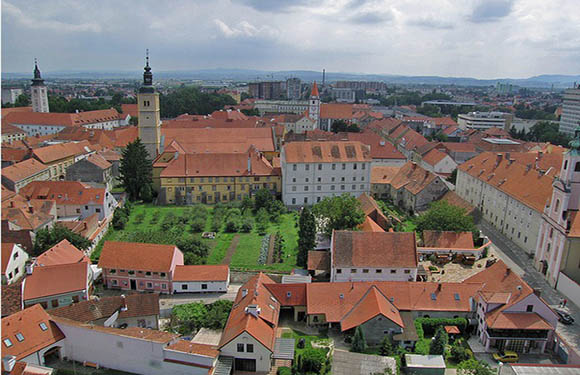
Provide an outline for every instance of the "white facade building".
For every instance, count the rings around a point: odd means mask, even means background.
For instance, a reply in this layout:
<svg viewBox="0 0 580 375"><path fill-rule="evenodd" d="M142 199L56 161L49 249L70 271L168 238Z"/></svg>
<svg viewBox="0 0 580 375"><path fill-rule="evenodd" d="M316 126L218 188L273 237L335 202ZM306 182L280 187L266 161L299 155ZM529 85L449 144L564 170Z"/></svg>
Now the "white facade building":
<svg viewBox="0 0 580 375"><path fill-rule="evenodd" d="M32 81L31 90L31 99L33 112L49 112L48 96L47 92L47 88L45 84L43 79L41 78L41 74L36 61L35 62L34 77Z"/></svg>
<svg viewBox="0 0 580 375"><path fill-rule="evenodd" d="M504 129L506 124L506 114L501 112L470 112L466 114L458 114L458 124L460 128L465 129L474 129L483 130L495 127Z"/></svg>
<svg viewBox="0 0 580 375"><path fill-rule="evenodd" d="M281 156L282 178L282 200L286 206L298 206L315 204L325 197L330 197L347 193L357 197L361 194L370 192L371 153L369 147L359 142L338 141L334 142L291 142L283 147Z"/></svg>
<svg viewBox="0 0 580 375"><path fill-rule="evenodd" d="M580 85L578 85L574 88L566 90L564 94L563 99L562 115L561 115L559 131L568 135L573 135L576 128L580 123Z"/></svg>
<svg viewBox="0 0 580 375"><path fill-rule="evenodd" d="M309 109L309 101L305 100L255 100L253 104L255 109L259 111L260 115L264 115L266 113L287 113L302 114Z"/></svg>
<svg viewBox="0 0 580 375"><path fill-rule="evenodd" d="M8 104L6 103L14 104L19 96L23 94L23 90L19 88L2 88L1 95L2 104Z"/></svg>
<svg viewBox="0 0 580 375"><path fill-rule="evenodd" d="M214 293L219 292L223 293L227 292L230 280L229 267L226 265L202 265L198 266L190 265L177 265L172 278L172 282L173 293Z"/></svg>
<svg viewBox="0 0 580 375"><path fill-rule="evenodd" d="M25 265L29 255L17 244L11 243L2 243L2 284L10 284L21 278L25 273Z"/></svg>

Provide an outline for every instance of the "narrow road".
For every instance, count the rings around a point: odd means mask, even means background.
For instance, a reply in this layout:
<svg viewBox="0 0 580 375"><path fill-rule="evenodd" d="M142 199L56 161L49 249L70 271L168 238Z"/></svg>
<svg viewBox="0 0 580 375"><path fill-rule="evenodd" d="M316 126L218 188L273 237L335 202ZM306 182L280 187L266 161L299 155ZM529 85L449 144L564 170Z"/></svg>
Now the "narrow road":
<svg viewBox="0 0 580 375"><path fill-rule="evenodd" d="M227 251L222 261L222 264L229 265L234 254L236 250L238 244L240 240L240 235L236 234L233 238Z"/></svg>

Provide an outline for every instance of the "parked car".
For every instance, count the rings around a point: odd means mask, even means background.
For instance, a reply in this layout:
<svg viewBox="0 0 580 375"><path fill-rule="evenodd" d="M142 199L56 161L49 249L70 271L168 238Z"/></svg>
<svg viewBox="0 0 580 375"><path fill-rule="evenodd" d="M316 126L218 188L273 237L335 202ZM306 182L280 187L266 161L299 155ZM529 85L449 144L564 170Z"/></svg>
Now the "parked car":
<svg viewBox="0 0 580 375"><path fill-rule="evenodd" d="M564 311L559 309L555 309L555 311L558 315L558 321L564 324L569 325L574 323L574 318Z"/></svg>
<svg viewBox="0 0 580 375"><path fill-rule="evenodd" d="M512 351L501 351L493 354L493 358L497 361L502 362L516 362L520 359L517 353Z"/></svg>

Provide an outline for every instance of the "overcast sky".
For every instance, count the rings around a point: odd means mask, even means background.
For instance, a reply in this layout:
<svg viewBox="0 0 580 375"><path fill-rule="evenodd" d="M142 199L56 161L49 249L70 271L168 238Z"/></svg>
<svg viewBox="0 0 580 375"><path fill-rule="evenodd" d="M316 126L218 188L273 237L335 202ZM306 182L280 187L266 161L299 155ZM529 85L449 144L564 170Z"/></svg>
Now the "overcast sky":
<svg viewBox="0 0 580 375"><path fill-rule="evenodd" d="M323 70L341 72L452 76L483 78L522 78L540 74L580 74L580 0L341 0L329 1L286 0L48 0L2 0L2 69L6 72L32 71L34 57L38 58L43 71L78 70L138 71L142 69L145 48L150 48L153 70L182 70L214 68L235 68L273 70Z"/></svg>

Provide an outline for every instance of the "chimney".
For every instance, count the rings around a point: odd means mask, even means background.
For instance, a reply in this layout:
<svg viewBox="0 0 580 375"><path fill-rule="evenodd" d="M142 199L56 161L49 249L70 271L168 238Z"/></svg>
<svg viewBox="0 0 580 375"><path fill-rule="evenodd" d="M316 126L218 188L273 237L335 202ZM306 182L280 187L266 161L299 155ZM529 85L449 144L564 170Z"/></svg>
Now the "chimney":
<svg viewBox="0 0 580 375"><path fill-rule="evenodd" d="M501 162L503 158L503 155L500 153L497 154L496 162L496 166L498 166Z"/></svg>
<svg viewBox="0 0 580 375"><path fill-rule="evenodd" d="M539 159L540 158L536 157L535 162L535 169L539 170L540 169L539 166Z"/></svg>
<svg viewBox="0 0 580 375"><path fill-rule="evenodd" d="M539 150L537 153L537 159L540 160L542 159L543 153L543 152Z"/></svg>
<svg viewBox="0 0 580 375"><path fill-rule="evenodd" d="M126 297L123 293L121 296L122 305L120 309L121 312L127 311Z"/></svg>
<svg viewBox="0 0 580 375"><path fill-rule="evenodd" d="M533 292L536 296L540 297L541 295L542 290L540 289L536 289L536 287L533 291Z"/></svg>
<svg viewBox="0 0 580 375"><path fill-rule="evenodd" d="M243 289L242 292L242 297L245 297L248 293L248 289Z"/></svg>
<svg viewBox="0 0 580 375"><path fill-rule="evenodd" d="M442 289L442 283L438 283L437 291L439 291L439 293Z"/></svg>
<svg viewBox="0 0 580 375"><path fill-rule="evenodd" d="M510 268L506 268L505 276L507 276L511 273L511 269Z"/></svg>
<svg viewBox="0 0 580 375"><path fill-rule="evenodd" d="M248 155L247 166L247 172L250 173L252 172L251 158L251 154L249 151Z"/></svg>
<svg viewBox="0 0 580 375"><path fill-rule="evenodd" d="M32 262L25 265L26 274L28 275L31 275L33 272L35 262Z"/></svg>
<svg viewBox="0 0 580 375"><path fill-rule="evenodd" d="M16 363L16 356L11 355L7 355L7 356L2 357L2 362L4 369L5 373L9 373L13 370Z"/></svg>
<svg viewBox="0 0 580 375"><path fill-rule="evenodd" d="M261 311L260 307L258 305L254 304L250 305L248 305L245 309L246 314L250 314L256 317L258 317Z"/></svg>
<svg viewBox="0 0 580 375"><path fill-rule="evenodd" d="M32 214L34 213L34 208L33 206L29 206L28 208L28 212Z"/></svg>

